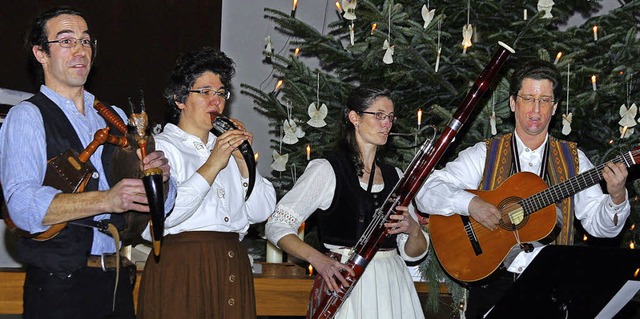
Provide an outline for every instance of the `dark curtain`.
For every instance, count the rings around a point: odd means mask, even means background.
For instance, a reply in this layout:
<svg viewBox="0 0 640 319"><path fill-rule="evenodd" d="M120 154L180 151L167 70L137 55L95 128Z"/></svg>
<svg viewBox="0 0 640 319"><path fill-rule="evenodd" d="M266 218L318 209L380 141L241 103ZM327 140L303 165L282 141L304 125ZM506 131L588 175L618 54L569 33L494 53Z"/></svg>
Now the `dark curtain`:
<svg viewBox="0 0 640 319"><path fill-rule="evenodd" d="M29 68L31 51L24 43L34 18L40 13L54 6L66 5L82 11L85 15L90 31L98 41L97 57L85 88L106 104L115 104L130 113L127 100L130 96L137 104L140 99L140 90L143 90L148 115L153 123L164 122L167 106L162 94L170 70L179 54L203 46L220 47L220 36L222 0L195 0L183 1L161 0L78 0L72 1L31 0L27 1L5 1L0 12L1 49L0 54L0 87L35 93L41 83L36 83L35 75Z"/></svg>

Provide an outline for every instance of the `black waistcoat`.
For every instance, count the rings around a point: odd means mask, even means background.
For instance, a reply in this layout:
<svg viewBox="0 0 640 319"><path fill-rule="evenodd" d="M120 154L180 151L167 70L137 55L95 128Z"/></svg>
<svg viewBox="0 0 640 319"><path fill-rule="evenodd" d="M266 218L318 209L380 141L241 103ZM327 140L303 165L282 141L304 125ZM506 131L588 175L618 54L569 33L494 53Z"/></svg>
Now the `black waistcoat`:
<svg viewBox="0 0 640 319"><path fill-rule="evenodd" d="M67 226L54 237L45 241L37 241L27 238L20 238L18 244L18 256L21 261L53 273L63 274L69 274L83 266L86 265L87 257L90 253L93 239L93 229L89 227L67 224ZM61 109L52 101L40 92L27 100L39 108L43 119L47 149L47 158L52 158L70 149L80 153L84 148L73 127ZM102 155L102 162L105 172L110 172L110 161L114 147L108 144L104 144ZM84 191L93 191L98 190L98 179L95 173L86 186ZM110 125L110 134L119 135L118 130ZM84 219L91 221L92 216Z"/></svg>
<svg viewBox="0 0 640 319"><path fill-rule="evenodd" d="M377 163L381 169L384 182L384 189L378 193L369 193L360 186L360 182L353 164L344 153L338 153L327 158L331 164L336 177L336 188L331 206L326 210L318 210L313 214L317 216L320 241L324 244L352 247L356 244L369 224L376 209L381 206L399 179L397 172L394 167L386 164ZM388 236L381 248L397 248L396 235Z"/></svg>

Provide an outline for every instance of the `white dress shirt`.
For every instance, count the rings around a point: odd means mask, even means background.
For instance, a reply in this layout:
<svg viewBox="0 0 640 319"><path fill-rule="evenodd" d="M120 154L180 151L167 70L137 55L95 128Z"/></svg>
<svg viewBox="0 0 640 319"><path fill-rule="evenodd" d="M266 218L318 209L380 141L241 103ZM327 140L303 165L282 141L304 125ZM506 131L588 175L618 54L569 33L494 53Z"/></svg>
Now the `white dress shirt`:
<svg viewBox="0 0 640 319"><path fill-rule="evenodd" d="M456 159L450 162L441 170L434 171L430 176L416 196L417 209L432 214L449 216L454 214L467 215L470 201L477 195L470 193L464 189L478 189L484 172L486 155L486 142L479 142L473 146L461 151ZM630 212L630 205L628 199L616 206L611 200L609 195L604 194L599 184L596 184L574 195L575 215L587 232L596 237L614 237L620 233ZM535 150L527 148L515 132L519 160L522 171L539 174L545 146L548 141L548 135L543 144ZM534 252L530 254L520 252L509 268L509 271L521 273L542 247L536 247ZM582 151L578 150L579 166L579 174L595 168ZM619 222L614 225L614 217L617 213Z"/></svg>
<svg viewBox="0 0 640 319"><path fill-rule="evenodd" d="M211 186L197 171L208 159L215 143L216 137L210 132L206 145L197 137L185 132L175 125L167 123L163 132L155 137L156 148L163 151L168 160L171 167L171 176L177 180L178 190L174 208L167 217L165 221L165 235L176 234L189 231L206 231L233 232L238 233L241 240L246 234L250 224L264 222L274 210L276 200L275 191L271 183L256 172L256 179L254 188L248 200L243 199L247 190L248 180L242 177L234 157L230 157L228 165L218 173ZM149 239L149 228L144 232L143 237Z"/></svg>

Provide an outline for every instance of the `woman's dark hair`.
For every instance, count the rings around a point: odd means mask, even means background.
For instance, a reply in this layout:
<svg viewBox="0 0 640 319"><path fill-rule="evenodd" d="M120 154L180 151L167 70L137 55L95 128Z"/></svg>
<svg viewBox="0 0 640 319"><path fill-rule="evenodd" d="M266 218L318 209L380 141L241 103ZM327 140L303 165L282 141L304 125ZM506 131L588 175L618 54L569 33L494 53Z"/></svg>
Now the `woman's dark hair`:
<svg viewBox="0 0 640 319"><path fill-rule="evenodd" d="M390 91L384 88L372 86L361 85L353 90L348 97L345 107L343 107L343 123L341 131L341 136L339 148L347 154L354 164L359 177L363 175L363 167L364 167L355 134L355 126L349 119L349 114L352 110L359 114L371 107L376 100L382 96L391 100L391 95Z"/></svg>
<svg viewBox="0 0 640 319"><path fill-rule="evenodd" d="M29 54L32 68L36 75L37 83L43 83L44 79L42 67L31 52L33 46L39 46L42 51L48 55L50 54L50 46L47 34L46 25L48 21L61 15L70 15L79 16L86 20L82 12L69 7L57 7L45 11L34 20L30 31L26 38L25 45Z"/></svg>
<svg viewBox="0 0 640 319"><path fill-rule="evenodd" d="M560 101L563 91L561 76L554 64L548 61L540 60L533 60L526 63L512 74L510 81L510 96L515 99L522 86L523 80L527 78L537 80L548 80L552 82L554 97L555 102Z"/></svg>
<svg viewBox="0 0 640 319"><path fill-rule="evenodd" d="M196 80L203 74L208 71L218 75L226 90L230 90L231 79L235 74L235 65L234 61L221 51L209 47L205 47L181 55L177 60L175 65L172 70L166 87L164 91L164 95L170 107L170 122L177 123L181 112L177 106L176 102L184 103Z"/></svg>

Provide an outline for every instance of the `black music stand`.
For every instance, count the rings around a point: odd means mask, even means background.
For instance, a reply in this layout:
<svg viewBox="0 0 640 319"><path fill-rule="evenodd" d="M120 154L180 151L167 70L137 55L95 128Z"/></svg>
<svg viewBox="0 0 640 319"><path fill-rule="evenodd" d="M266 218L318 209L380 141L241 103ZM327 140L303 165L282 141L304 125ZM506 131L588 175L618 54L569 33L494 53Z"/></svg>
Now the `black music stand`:
<svg viewBox="0 0 640 319"><path fill-rule="evenodd" d="M633 297L640 287L640 275L635 273L640 266L640 250L599 247L571 246L551 245L543 248L504 296L484 318L504 318L612 318Z"/></svg>

